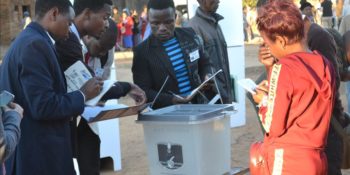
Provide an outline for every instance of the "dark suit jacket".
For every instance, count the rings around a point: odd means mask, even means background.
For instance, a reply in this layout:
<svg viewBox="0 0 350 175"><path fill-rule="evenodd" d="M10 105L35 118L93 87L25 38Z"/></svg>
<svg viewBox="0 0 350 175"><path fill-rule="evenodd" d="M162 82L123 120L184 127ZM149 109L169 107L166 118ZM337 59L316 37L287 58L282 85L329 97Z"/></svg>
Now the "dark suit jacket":
<svg viewBox="0 0 350 175"><path fill-rule="evenodd" d="M171 91L174 93L179 94L178 84L173 67L161 42L151 35L149 38L134 48L134 55L132 69L134 82L144 90L147 96L148 102L152 102L155 98L157 93L165 81L167 76L169 75L169 79L160 95L156 101L153 107L158 108L172 105L172 101L173 95L168 92ZM191 28L175 28L175 35L180 44L184 57L185 62L189 71L189 77L192 88L197 87L201 82L206 74L210 73L210 63L208 57L204 55L202 41ZM199 50L200 58L193 62L190 61L189 54L195 50ZM198 97L196 103L198 102Z"/></svg>
<svg viewBox="0 0 350 175"><path fill-rule="evenodd" d="M15 170L17 175L71 175L75 174L73 166L69 122L73 116L81 114L84 109L84 99L82 94L78 91L66 93L66 86L64 77L58 63L56 51L49 37L44 29L37 23L33 22L19 35L11 46L4 59L0 71L0 90L6 89L15 95L15 102L21 105L24 109L24 117L21 124L22 136L19 144L17 148L16 157Z"/></svg>

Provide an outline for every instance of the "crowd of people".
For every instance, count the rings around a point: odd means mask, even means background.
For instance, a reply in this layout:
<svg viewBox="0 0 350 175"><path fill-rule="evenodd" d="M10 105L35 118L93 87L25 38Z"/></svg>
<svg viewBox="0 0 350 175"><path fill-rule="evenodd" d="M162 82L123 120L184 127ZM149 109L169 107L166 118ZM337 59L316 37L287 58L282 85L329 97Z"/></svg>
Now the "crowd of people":
<svg viewBox="0 0 350 175"><path fill-rule="evenodd" d="M113 7L112 18L117 25L118 29L118 33L119 33L116 45L116 51L130 51L134 47L141 43L143 41L147 39L151 34L151 30L147 15L148 15L148 9L146 4L142 11L138 13L137 9L129 10L129 8L123 8L121 15L117 6ZM184 16L187 11L183 12L180 7L175 9L176 15L176 19L175 21L176 27L180 27L187 26L187 20Z"/></svg>
<svg viewBox="0 0 350 175"><path fill-rule="evenodd" d="M116 50L124 51L125 50L130 50L135 46L139 44L148 36L150 35L146 33L146 31L148 26L147 13L147 6L145 6L140 14L137 10L130 10L127 8L123 9L121 15L117 7L113 7L112 16L112 18L117 25L119 34L116 44Z"/></svg>
<svg viewBox="0 0 350 175"><path fill-rule="evenodd" d="M79 172L83 175L99 175L100 140L93 126L80 116L84 110L86 101L99 95L103 86L103 81L109 78L115 49L133 48L132 74L134 83L126 82L116 82L101 99L104 101L128 95L138 104L152 103L151 108L156 109L177 104L204 104L218 96L216 103L231 104L234 98L230 73L226 41L219 23L224 17L217 13L220 0L197 0L199 4L194 17L185 22L187 27L177 27L177 13L173 0L150 0L139 17L136 11L122 10L122 15L118 15L118 8L113 8L112 0L75 0L73 5L69 0L36 0L35 5L35 18L14 40L3 60L0 70L0 90L5 90L15 95L14 103L2 107L2 124L0 121L0 160L3 164L1 174L30 175L76 175L73 161L77 160ZM251 96L264 132L264 141L252 144L251 151L251 174L255 175L281 174L286 175L341 175L341 170L343 141L333 124L346 127L350 122L342 106L339 89L340 81L348 81L350 76L349 66L350 50L350 28L346 28L348 21L343 17L340 33L329 24L328 16L324 16L323 27L316 23L312 14L312 4L302 0L299 8L290 0L271 0L258 9L256 24L263 40L259 50L259 61L267 68L260 77L256 93ZM64 72L77 62L81 62L89 71L92 76L84 85L76 90L68 91ZM221 72L193 97L188 98L192 90L216 72ZM251 29L244 27L248 38L252 37Z"/></svg>

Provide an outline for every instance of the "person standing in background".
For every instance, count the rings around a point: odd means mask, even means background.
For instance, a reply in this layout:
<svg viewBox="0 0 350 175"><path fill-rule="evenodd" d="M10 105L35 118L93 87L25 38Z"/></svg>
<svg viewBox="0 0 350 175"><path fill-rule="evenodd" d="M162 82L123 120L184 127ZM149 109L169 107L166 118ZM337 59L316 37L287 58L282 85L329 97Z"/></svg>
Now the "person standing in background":
<svg viewBox="0 0 350 175"><path fill-rule="evenodd" d="M121 24L121 15L120 17L118 9L115 5L115 7L113 7L113 11L111 12L113 12L112 17L113 20L116 24L118 31L118 33L121 33L121 25L118 24ZM122 35L118 35L116 39L115 47L115 51L121 51L125 49L123 48L122 47Z"/></svg>
<svg viewBox="0 0 350 175"><path fill-rule="evenodd" d="M315 19L312 11L313 6L308 2L304 2L306 3L302 3L300 9L303 15L304 15L308 18L310 22L315 23Z"/></svg>
<svg viewBox="0 0 350 175"><path fill-rule="evenodd" d="M140 20L141 18L138 14L136 10L134 10L132 14L132 18L134 25L132 29L133 37L133 46L135 46L139 44L142 40L141 35L141 29L142 21Z"/></svg>
<svg viewBox="0 0 350 175"><path fill-rule="evenodd" d="M253 38L253 34L251 24L252 20L250 18L248 7L243 7L243 19L244 35L244 41L248 42L249 44L250 42Z"/></svg>
<svg viewBox="0 0 350 175"><path fill-rule="evenodd" d="M333 12L332 8L333 4L331 1L332 0L325 0L321 3L322 11L322 16L321 21L322 27L327 28L333 28L334 25L333 20Z"/></svg>
<svg viewBox="0 0 350 175"><path fill-rule="evenodd" d="M120 19L119 12L118 13L118 9L115 5L115 7L113 7L113 11L112 18L113 19L115 23L119 23Z"/></svg>
<svg viewBox="0 0 350 175"><path fill-rule="evenodd" d="M28 11L25 11L23 14L24 18L22 20L22 27L23 25L22 29L25 29L28 24L31 23L32 20Z"/></svg>
<svg viewBox="0 0 350 175"><path fill-rule="evenodd" d="M144 37L148 23L147 11L147 7L146 4L143 8L143 10L141 14L140 19L142 24L141 25L141 35L143 41L144 39Z"/></svg>
<svg viewBox="0 0 350 175"><path fill-rule="evenodd" d="M229 62L227 50L227 45L223 34L220 25L217 23L224 18L220 15L216 13L219 6L219 0L197 0L200 6L197 8L195 16L189 20L189 26L193 28L198 35L203 39L204 43L204 47L206 51L209 55L210 61L214 70L211 72L216 72L217 70L222 69L223 73L217 75L216 78L219 90L218 92L221 96L222 103L229 104L233 102L233 96L231 82L230 77Z"/></svg>
<svg viewBox="0 0 350 175"><path fill-rule="evenodd" d="M350 42L348 41L350 41L349 37L350 35L349 30L350 32L350 14L343 16L343 17L340 24L338 32L344 37L344 45L346 46L344 49L345 51L350 53L350 46L349 49L347 47ZM347 110L350 114L350 77L344 77L345 85L345 90L347 105ZM349 68L349 66L345 67L345 70L350 71ZM345 9L345 4L346 2L349 3L349 1L344 1L344 7ZM348 63L346 65L350 65L350 61L348 62L348 61L344 63Z"/></svg>
<svg viewBox="0 0 350 175"><path fill-rule="evenodd" d="M123 47L127 49L131 49L133 46L133 34L132 30L134 26L134 23L131 16L130 17L130 13L128 9L123 9L121 25L121 31L123 43Z"/></svg>

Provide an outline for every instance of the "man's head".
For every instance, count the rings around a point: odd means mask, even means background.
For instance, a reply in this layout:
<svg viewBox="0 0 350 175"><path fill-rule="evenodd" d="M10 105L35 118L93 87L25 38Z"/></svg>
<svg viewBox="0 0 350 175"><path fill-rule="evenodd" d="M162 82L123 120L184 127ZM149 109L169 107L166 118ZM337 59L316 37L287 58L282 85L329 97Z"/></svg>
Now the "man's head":
<svg viewBox="0 0 350 175"><path fill-rule="evenodd" d="M79 32L81 36L88 35L93 36L97 38L99 38L109 25L108 20L111 15L112 7L112 1L110 0L75 0L74 5L74 9L76 13L77 17L75 21Z"/></svg>
<svg viewBox="0 0 350 175"><path fill-rule="evenodd" d="M219 6L220 0L197 0L199 4L201 9L205 12L211 14L216 12Z"/></svg>
<svg viewBox="0 0 350 175"><path fill-rule="evenodd" d="M117 7L113 7L113 14L118 14L118 8Z"/></svg>
<svg viewBox="0 0 350 175"><path fill-rule="evenodd" d="M148 12L148 8L147 5L144 5L143 8L143 12L146 13Z"/></svg>
<svg viewBox="0 0 350 175"><path fill-rule="evenodd" d="M23 14L24 17L29 17L30 15L28 11L25 11Z"/></svg>
<svg viewBox="0 0 350 175"><path fill-rule="evenodd" d="M312 10L313 6L308 2L304 2L303 4L302 2L300 9L302 13L303 14L307 16L308 17L312 17L313 15Z"/></svg>
<svg viewBox="0 0 350 175"><path fill-rule="evenodd" d="M148 9L148 19L151 27L152 33L155 37L161 41L166 41L173 37L174 36L175 26L175 19L176 17L175 12L175 8L173 0L150 0L147 7Z"/></svg>
<svg viewBox="0 0 350 175"><path fill-rule="evenodd" d="M97 39L94 37L89 36L85 36L83 39L87 47L89 52L92 57L101 57L107 54L108 51L112 48L113 48L116 42L118 33L118 28L117 30L116 23L111 19L109 19L109 26L105 32L103 33L99 39Z"/></svg>
<svg viewBox="0 0 350 175"><path fill-rule="evenodd" d="M124 8L122 12L124 12L122 14L123 18L125 18L129 16L130 16L130 12L128 8Z"/></svg>
<svg viewBox="0 0 350 175"><path fill-rule="evenodd" d="M58 40L68 38L69 31L69 27L74 18L75 14L71 4L69 0L36 0L35 7L36 20L46 29L55 40Z"/></svg>

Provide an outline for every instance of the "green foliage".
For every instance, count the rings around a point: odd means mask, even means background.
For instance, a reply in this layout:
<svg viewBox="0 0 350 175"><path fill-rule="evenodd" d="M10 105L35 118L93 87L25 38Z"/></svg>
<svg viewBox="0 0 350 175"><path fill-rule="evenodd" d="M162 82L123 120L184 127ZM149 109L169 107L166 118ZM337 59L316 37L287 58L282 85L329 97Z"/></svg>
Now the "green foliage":
<svg viewBox="0 0 350 175"><path fill-rule="evenodd" d="M243 7L246 6L252 7L256 7L257 1L259 0L243 0Z"/></svg>

